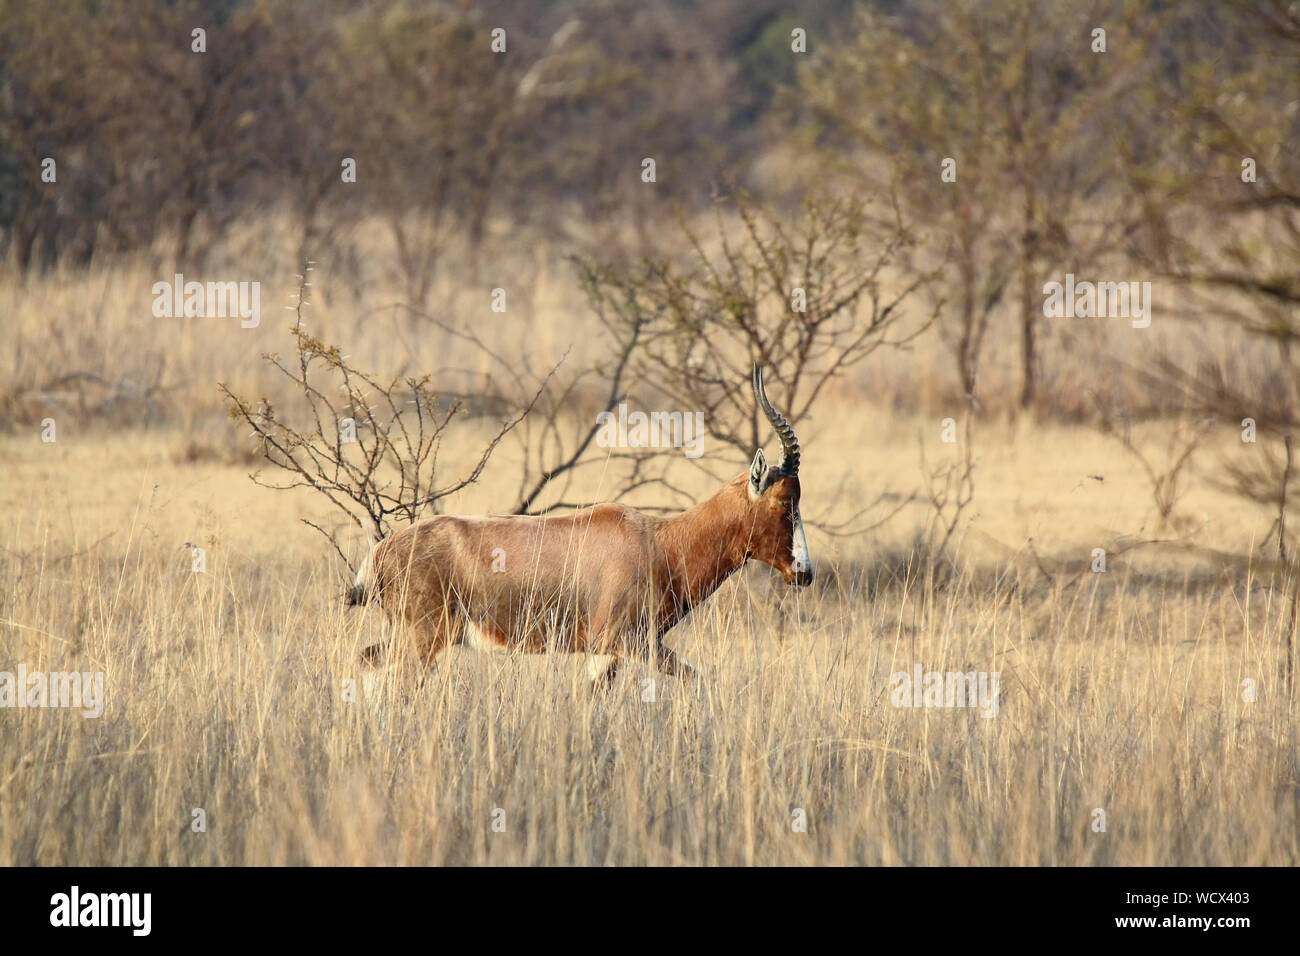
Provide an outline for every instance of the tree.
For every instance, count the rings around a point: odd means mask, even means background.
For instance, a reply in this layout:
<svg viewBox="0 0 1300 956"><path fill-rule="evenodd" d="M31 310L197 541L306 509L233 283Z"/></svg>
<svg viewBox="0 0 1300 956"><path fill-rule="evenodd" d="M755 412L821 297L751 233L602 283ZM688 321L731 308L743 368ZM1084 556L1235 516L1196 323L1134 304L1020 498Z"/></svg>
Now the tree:
<svg viewBox="0 0 1300 956"><path fill-rule="evenodd" d="M1122 226L1107 214L1121 199L1105 187L1116 166L1108 144L1125 98L1145 78L1136 5L1124 2L1100 3L1085 15L1065 0L1030 4L1012 0L931 2L910 5L895 15L864 8L853 38L811 61L784 107L802 118L810 143L831 155L833 164L873 183L891 183L913 220L928 226L917 242L923 264L945 263L940 329L954 356L964 395L976 395L978 370L989 327L1001 306L1011 305L1017 316L1022 382L1018 402L1024 409L1034 405L1040 373L1040 325L1043 282L1065 271L1083 272L1119 243ZM1109 26L1106 52L1094 52L1090 27Z"/></svg>
<svg viewBox="0 0 1300 956"><path fill-rule="evenodd" d="M805 419L827 388L881 347L903 345L927 328L934 316L905 328L902 308L924 287L929 275L901 275L895 266L912 240L895 204L847 198L806 200L796 215L787 218L739 192L717 202L714 235L707 238L683 221L679 225L689 253L683 257L644 256L632 264L578 259L581 279L590 306L606 324L626 337L633 329L644 343L632 360L635 370L677 406L701 412L709 435L731 447L745 461L762 442L768 426L748 384L754 363L763 367L771 399L794 426Z"/></svg>

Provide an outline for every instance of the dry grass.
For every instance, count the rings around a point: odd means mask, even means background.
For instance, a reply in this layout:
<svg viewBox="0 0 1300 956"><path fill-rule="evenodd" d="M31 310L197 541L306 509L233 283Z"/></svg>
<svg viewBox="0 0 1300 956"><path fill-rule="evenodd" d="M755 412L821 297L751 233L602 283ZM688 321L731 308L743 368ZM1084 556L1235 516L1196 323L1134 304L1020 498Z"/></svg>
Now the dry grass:
<svg viewBox="0 0 1300 956"><path fill-rule="evenodd" d="M956 543L961 563L931 582L900 572L926 510L911 505L869 536L835 538L809 531L820 583L800 595L775 590L765 567L740 574L669 638L704 674L698 688L658 678L655 701L642 700L646 671L629 667L607 699L589 694L578 658L482 657L455 648L414 698L344 699L358 651L384 629L377 612L345 611L329 549L297 519L325 515L316 501L254 487L236 429L214 417L217 378L254 393L265 383L256 353L285 343L276 295L265 291L263 330L162 325L148 316L150 266L0 286L21 349L0 370L12 432L0 437L0 669L103 671L107 706L98 720L67 710L0 710L0 864L576 863L585 864L1291 864L1300 859L1300 747L1294 710L1279 692L1286 603L1248 570L1126 545L1158 534L1245 555L1257 548L1270 520L1208 490L1216 455L1254 453L1226 432L1198 459L1171 527L1157 528L1144 474L1116 442L1088 430L1019 422L981 428L976 499ZM806 517L884 490L905 497L922 487L916 443L926 441L932 463L953 450L936 442L943 394L907 413L862 405L854 385L832 396L806 428ZM147 379L147 351L168 357L155 425L137 406L120 414L56 403L60 441L42 445L30 420L52 406L32 389L48 376L85 367ZM892 707L889 676L919 664L927 671L999 671L1002 693L995 718L966 709ZM354 323L352 305L322 297L315 314L370 366L450 362L419 329ZM582 339L582 310L562 281L549 277L527 297L547 355ZM447 504L452 511L488 511L513 488L508 451L483 482ZM894 382L928 381L934 350L897 371ZM609 477L594 469L583 491L592 501L607 496ZM1086 570L1092 547L1112 552L1106 575ZM188 541L207 550L207 572L192 574ZM207 833L190 831L192 809L207 811ZM1153 421L1148 445L1159 449L1166 425ZM806 811L807 833L793 831L793 809ZM1243 701L1242 679L1255 681L1257 700ZM1096 808L1106 811L1106 832L1091 829ZM362 298L383 301L377 276Z"/></svg>
<svg viewBox="0 0 1300 956"><path fill-rule="evenodd" d="M89 445L4 441L1 670L103 670L108 704L98 720L61 710L0 710L0 864L675 863L1293 864L1297 861L1296 720L1278 695L1280 603L1249 577L1194 571L1151 573L1116 558L1109 573L1044 575L1021 561L1000 561L1001 571L966 569L931 586L900 577L888 534L839 544L813 535L824 583L801 595L774 593L764 568L731 582L671 639L706 675L699 689L657 681L655 702L642 701L644 672L632 668L606 700L590 696L577 658L481 657L456 648L415 698L345 702L358 650L383 628L377 614L343 611L337 570L296 518L314 503L253 488L234 465L177 461L167 451L182 434L107 437ZM889 704L889 675L920 663L927 670L1000 671L1002 692L997 717L959 709L897 709ZM1071 494L1040 483L1039 520L1071 507ZM186 540L206 547L207 573L192 574ZM884 436L859 446L864 464L890 452ZM976 519L1015 534L1011 510ZM1097 503L1073 525L1086 542L1085 519L1108 520ZM208 812L207 834L189 831L193 807ZM1047 453L1079 441L1063 432L1044 439ZM1241 679L1257 681L1259 700L1242 702ZM808 833L792 831L792 809L806 810ZM1106 833L1090 830L1093 809L1106 810ZM904 533L920 514L911 510L893 521ZM505 810L503 833L490 829L495 809Z"/></svg>

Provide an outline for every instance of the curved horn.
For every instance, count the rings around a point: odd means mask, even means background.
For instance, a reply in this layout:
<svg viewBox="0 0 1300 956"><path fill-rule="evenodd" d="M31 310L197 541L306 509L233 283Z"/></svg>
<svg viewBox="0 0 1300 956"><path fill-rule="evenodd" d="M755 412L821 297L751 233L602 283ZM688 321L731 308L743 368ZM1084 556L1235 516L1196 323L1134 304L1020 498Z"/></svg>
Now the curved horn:
<svg viewBox="0 0 1300 956"><path fill-rule="evenodd" d="M792 427L783 416L774 409L766 395L763 382L761 369L756 363L753 368L752 379L753 389L759 406L771 424L781 442L783 455L778 469L789 476L797 476L800 457L799 443Z"/></svg>

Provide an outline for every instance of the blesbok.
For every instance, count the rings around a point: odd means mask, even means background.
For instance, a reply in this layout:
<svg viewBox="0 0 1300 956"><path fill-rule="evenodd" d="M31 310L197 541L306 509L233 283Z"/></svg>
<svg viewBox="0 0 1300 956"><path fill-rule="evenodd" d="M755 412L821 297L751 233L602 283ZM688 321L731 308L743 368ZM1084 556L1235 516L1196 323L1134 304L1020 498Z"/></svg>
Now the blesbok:
<svg viewBox="0 0 1300 956"><path fill-rule="evenodd" d="M799 446L791 425L770 405L759 368L755 366L751 380L756 400L782 442L782 459L770 468L760 447L748 469L707 500L674 517L651 515L617 503L597 504L563 516L437 516L418 522L373 545L346 597L349 605L378 600L394 628L399 674L425 673L442 650L459 642L484 651L583 652L593 655L587 669L597 688L611 684L623 657L643 658L666 674L684 676L695 669L663 645L663 635L752 557L777 569L788 584L804 587L814 579L800 515ZM385 645L372 645L362 655L373 666L385 658Z"/></svg>

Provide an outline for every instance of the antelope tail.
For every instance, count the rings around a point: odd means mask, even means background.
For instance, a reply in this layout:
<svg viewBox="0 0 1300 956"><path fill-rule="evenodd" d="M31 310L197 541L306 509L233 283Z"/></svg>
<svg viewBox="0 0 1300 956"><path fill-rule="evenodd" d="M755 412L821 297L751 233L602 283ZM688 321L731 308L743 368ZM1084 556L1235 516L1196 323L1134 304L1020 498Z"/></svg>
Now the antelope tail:
<svg viewBox="0 0 1300 956"><path fill-rule="evenodd" d="M374 589L373 560L373 549L372 547L363 560L354 581L347 589L345 597L345 606L363 606L367 604L372 596Z"/></svg>

